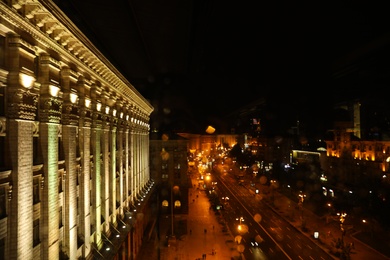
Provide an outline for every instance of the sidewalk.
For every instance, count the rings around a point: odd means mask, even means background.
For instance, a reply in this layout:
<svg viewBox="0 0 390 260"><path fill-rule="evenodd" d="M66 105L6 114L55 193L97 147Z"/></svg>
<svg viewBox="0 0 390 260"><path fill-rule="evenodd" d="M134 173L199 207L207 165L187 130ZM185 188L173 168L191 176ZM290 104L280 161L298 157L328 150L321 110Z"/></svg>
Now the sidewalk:
<svg viewBox="0 0 390 260"><path fill-rule="evenodd" d="M239 259L240 255L236 248L236 244L233 237L229 231L223 231L223 227L219 222L219 217L215 214L214 210L210 209L210 203L204 191L197 190L194 186L189 189L189 211L188 216L183 216L174 218L174 234L179 234L173 239L168 239L168 243L164 242L165 238L165 234L172 234L171 228L172 216L168 216L160 220L160 235L161 233L160 245L155 241L148 241L143 246L137 258L138 260L149 259L172 260L198 260L202 259L227 260Z"/></svg>

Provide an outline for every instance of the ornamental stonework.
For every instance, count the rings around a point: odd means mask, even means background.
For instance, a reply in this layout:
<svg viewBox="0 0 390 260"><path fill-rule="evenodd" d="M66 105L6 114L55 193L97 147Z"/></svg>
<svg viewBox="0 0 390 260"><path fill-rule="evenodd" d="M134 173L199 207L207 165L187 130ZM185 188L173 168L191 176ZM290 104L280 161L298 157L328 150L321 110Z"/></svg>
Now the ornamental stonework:
<svg viewBox="0 0 390 260"><path fill-rule="evenodd" d="M34 120L36 116L38 100L38 94L33 93L27 90L18 89L10 96L7 109L7 115L9 118L16 119Z"/></svg>
<svg viewBox="0 0 390 260"><path fill-rule="evenodd" d="M91 115L92 113L91 109L90 109L83 107L79 109L80 117L82 118L83 122L83 126L87 127L91 127L92 123Z"/></svg>
<svg viewBox="0 0 390 260"><path fill-rule="evenodd" d="M62 107L62 123L65 125L73 125L77 126L79 121L79 117L78 106L73 104L69 102L70 103L65 102Z"/></svg>
<svg viewBox="0 0 390 260"><path fill-rule="evenodd" d="M50 98L45 98L45 100L41 100L42 105L42 109L40 111L40 121L45 122L56 123L60 123L62 110L62 100L61 100L57 98L49 97Z"/></svg>
<svg viewBox="0 0 390 260"><path fill-rule="evenodd" d="M93 112L92 115L92 127L95 128L101 128L102 126L102 113L98 112Z"/></svg>

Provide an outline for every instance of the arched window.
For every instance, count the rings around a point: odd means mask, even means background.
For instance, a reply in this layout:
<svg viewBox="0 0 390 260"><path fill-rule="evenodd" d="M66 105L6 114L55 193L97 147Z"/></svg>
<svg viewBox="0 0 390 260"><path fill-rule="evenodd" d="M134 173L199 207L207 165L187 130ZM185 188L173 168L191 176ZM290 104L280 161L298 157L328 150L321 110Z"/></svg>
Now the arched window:
<svg viewBox="0 0 390 260"><path fill-rule="evenodd" d="M165 201L162 201L162 206L164 207L168 207L169 204L167 200L163 200Z"/></svg>
<svg viewBox="0 0 390 260"><path fill-rule="evenodd" d="M176 208L180 208L181 206L181 202L178 200L177 199L174 203L174 207Z"/></svg>

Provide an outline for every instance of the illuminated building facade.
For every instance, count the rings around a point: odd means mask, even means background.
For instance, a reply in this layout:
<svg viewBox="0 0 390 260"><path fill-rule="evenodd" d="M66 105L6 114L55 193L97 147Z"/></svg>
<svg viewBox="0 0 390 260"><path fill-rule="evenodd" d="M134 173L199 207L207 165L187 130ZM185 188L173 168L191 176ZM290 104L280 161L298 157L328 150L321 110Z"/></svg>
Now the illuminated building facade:
<svg viewBox="0 0 390 260"><path fill-rule="evenodd" d="M336 105L337 116L334 120L333 129L329 130L329 136L326 141L326 149L328 165L325 169L331 174L341 176L346 183L369 182L365 179L373 180L379 180L384 183L388 183L388 179L390 170L390 146L388 122L388 110L380 100L373 100L361 98L359 99L347 100Z"/></svg>
<svg viewBox="0 0 390 260"><path fill-rule="evenodd" d="M153 187L149 171L149 117L154 109L138 92L51 1L1 1L0 8L0 259L135 259L140 248L144 230L150 217L147 201Z"/></svg>

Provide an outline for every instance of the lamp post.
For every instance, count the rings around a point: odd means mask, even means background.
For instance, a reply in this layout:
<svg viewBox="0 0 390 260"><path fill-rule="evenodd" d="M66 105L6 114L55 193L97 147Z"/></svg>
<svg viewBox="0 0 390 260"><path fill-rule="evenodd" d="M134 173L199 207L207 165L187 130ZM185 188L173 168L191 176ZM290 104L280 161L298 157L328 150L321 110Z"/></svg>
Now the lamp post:
<svg viewBox="0 0 390 260"><path fill-rule="evenodd" d="M238 231L242 230L242 221L244 221L244 218L242 217L238 218L235 220L239 220L238 230L240 230Z"/></svg>
<svg viewBox="0 0 390 260"><path fill-rule="evenodd" d="M341 241L342 245L344 245L344 241L343 240L345 232L345 230L343 226L343 224L347 215L346 213L337 213L337 214L339 217L340 225L341 237Z"/></svg>
<svg viewBox="0 0 390 260"><path fill-rule="evenodd" d="M364 231L368 232L366 231L370 232L370 235L372 239L374 234L373 230L372 221L373 220L369 221L368 221L364 219L363 218L362 222L364 225L368 225L369 226L365 228Z"/></svg>
<svg viewBox="0 0 390 260"><path fill-rule="evenodd" d="M299 193L298 198L298 206L301 212L301 225L303 229L305 226L303 214L303 203L306 196L305 194L301 193Z"/></svg>
<svg viewBox="0 0 390 260"><path fill-rule="evenodd" d="M329 218L331 215L331 210L332 204L331 203L327 203L328 210L328 214L326 218L326 223L329 223Z"/></svg>
<svg viewBox="0 0 390 260"><path fill-rule="evenodd" d="M244 218L242 217L238 218L235 219L238 220L239 220L239 224L237 228L239 234L243 234L248 232L248 227L247 225L242 223L243 221L244 223Z"/></svg>

